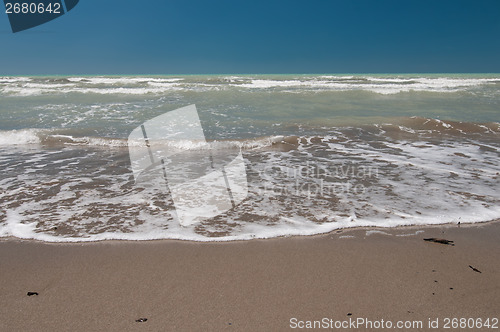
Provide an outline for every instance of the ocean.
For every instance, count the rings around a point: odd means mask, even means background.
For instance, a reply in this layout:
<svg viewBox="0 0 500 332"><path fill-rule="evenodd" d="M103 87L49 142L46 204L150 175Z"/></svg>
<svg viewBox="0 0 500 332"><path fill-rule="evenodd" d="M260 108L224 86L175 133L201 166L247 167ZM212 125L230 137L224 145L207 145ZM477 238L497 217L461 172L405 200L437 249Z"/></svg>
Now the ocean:
<svg viewBox="0 0 500 332"><path fill-rule="evenodd" d="M388 227L453 223L478 223L500 218L500 74L443 74L387 75L234 75L168 76L0 77L0 236L55 242L173 239L200 241L222 241L318 234L351 227ZM129 135L142 124L169 112L195 104L206 142L186 141L173 148L182 152L185 171L201 164L200 150L208 149L217 157L242 155L246 188L244 199L221 213L189 224L180 222L175 199L161 176L141 182L136 181L133 171Z"/></svg>

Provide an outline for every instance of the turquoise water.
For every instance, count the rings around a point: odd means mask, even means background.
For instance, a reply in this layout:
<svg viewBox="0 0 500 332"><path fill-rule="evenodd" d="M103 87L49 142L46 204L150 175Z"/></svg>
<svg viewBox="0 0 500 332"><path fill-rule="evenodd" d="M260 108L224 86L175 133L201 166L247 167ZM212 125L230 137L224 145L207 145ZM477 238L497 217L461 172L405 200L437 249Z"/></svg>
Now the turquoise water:
<svg viewBox="0 0 500 332"><path fill-rule="evenodd" d="M276 128L268 128L271 123L282 125L312 125L325 124L329 126L378 122L383 118L418 116L446 120L476 122L497 122L500 105L500 77L493 75L436 75L416 76L408 74L393 76L382 75L304 76L225 76L143 77L95 77L67 78L63 77L9 78L0 79L0 130L30 128L85 128L97 130L99 135L125 137L131 126L168 110L195 103L199 110L210 114L209 119L231 128L240 127L239 133L261 135L263 130L267 135ZM242 129L252 125L258 126L258 133Z"/></svg>

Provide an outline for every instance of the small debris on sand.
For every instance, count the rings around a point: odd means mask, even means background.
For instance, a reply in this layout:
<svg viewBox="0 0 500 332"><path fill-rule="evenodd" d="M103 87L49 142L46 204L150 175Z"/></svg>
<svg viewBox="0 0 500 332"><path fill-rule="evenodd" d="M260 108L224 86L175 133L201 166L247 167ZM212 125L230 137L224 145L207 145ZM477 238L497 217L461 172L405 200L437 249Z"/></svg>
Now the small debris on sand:
<svg viewBox="0 0 500 332"><path fill-rule="evenodd" d="M31 296L35 295L38 296L39 295L38 292L27 292L27 296Z"/></svg>
<svg viewBox="0 0 500 332"><path fill-rule="evenodd" d="M454 246L454 241L444 239L436 238L425 238L424 241L432 242L437 243L449 245Z"/></svg>
<svg viewBox="0 0 500 332"><path fill-rule="evenodd" d="M479 273L483 273L481 271L474 267L470 265L468 266L474 271Z"/></svg>
<svg viewBox="0 0 500 332"><path fill-rule="evenodd" d="M149 319L145 318L140 318L134 321L138 322L145 322Z"/></svg>

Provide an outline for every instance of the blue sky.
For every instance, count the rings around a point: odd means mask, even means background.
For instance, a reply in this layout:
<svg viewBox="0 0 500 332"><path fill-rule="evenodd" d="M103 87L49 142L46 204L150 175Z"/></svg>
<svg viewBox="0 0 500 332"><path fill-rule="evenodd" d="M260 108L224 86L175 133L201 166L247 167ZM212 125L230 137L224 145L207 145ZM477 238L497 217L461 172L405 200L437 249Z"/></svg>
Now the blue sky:
<svg viewBox="0 0 500 332"><path fill-rule="evenodd" d="M121 0L82 0L70 13L38 27L14 34L10 30L7 15L0 12L0 75L77 74L159 74L353 73L401 73L500 72L500 1L394 0L351 0L298 1L176 0L125 1Z"/></svg>

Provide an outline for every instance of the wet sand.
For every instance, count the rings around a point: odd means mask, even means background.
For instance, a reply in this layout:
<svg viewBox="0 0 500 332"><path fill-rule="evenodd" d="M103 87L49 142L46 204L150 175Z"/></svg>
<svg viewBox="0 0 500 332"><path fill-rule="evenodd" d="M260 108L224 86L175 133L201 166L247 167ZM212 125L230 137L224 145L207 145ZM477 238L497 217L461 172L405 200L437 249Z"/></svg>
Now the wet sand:
<svg viewBox="0 0 500 332"><path fill-rule="evenodd" d="M443 326L445 318L500 318L500 222L491 222L478 225L450 225L430 227L411 227L392 229L357 229L310 237L298 237L223 243L199 243L176 241L113 241L77 244L52 244L11 239L0 241L0 331L6 331L261 331L289 331L292 317L304 322L326 318L338 321L361 318L396 322L400 320L422 321L425 330L430 318ZM423 241L433 237L455 241L454 246ZM37 292L38 295L27 296L27 292Z"/></svg>

